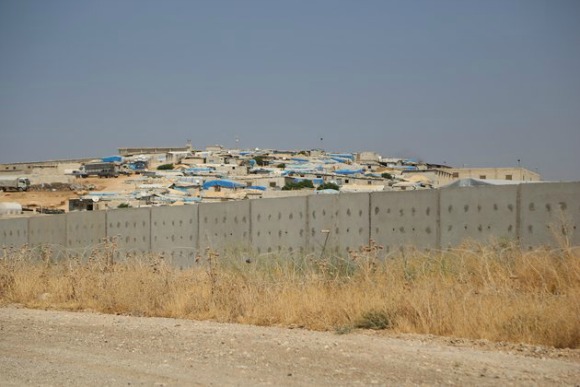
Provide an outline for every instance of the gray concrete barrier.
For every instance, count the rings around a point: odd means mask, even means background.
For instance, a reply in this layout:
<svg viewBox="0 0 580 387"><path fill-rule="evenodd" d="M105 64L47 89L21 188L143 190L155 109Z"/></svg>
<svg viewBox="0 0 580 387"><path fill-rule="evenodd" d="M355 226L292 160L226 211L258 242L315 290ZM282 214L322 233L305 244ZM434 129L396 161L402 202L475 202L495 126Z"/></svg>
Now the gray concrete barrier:
<svg viewBox="0 0 580 387"><path fill-rule="evenodd" d="M506 241L516 241L518 237L517 231L518 221L518 185L494 186L451 188L440 190L440 219L441 247L445 248L455 246L467 240L479 242Z"/></svg>
<svg viewBox="0 0 580 387"><path fill-rule="evenodd" d="M572 183L539 183L520 185L520 217L519 228L520 240L522 247L528 249L541 245L556 246L580 246L580 233L577 228L580 224L580 182Z"/></svg>
<svg viewBox="0 0 580 387"><path fill-rule="evenodd" d="M198 206L186 206L164 207L155 207L151 208L151 252L161 254L168 262L177 267L183 268L191 266L195 263L195 259L199 249L198 242Z"/></svg>
<svg viewBox="0 0 580 387"><path fill-rule="evenodd" d="M158 253L177 267L193 265L197 256L204 256L207 248L217 251L243 251L259 255L307 253L345 256L348 252L368 244L372 240L383 247L386 254L408 247L423 249L438 249L456 246L467 239L485 243L492 241L517 241L526 249L538 246L579 246L580 238L577 228L580 221L580 182L523 184L516 186L491 186L405 192L388 192L329 195L252 200L170 207L120 209L0 220L0 245L10 250L26 245L36 248L48 246L57 251L65 250L83 255L100 246L114 246L117 258L127 254Z"/></svg>
<svg viewBox="0 0 580 387"><path fill-rule="evenodd" d="M306 197L291 197L283 200L277 199L262 199L250 201L251 225L251 236L250 240L252 248L256 254L278 253L286 253L305 252L305 247L307 220L307 201Z"/></svg>
<svg viewBox="0 0 580 387"><path fill-rule="evenodd" d="M426 190L422 191L402 192L379 192L370 194L370 238L383 247L386 253L397 251L406 247L411 246L422 249L428 249L439 248L439 190Z"/></svg>

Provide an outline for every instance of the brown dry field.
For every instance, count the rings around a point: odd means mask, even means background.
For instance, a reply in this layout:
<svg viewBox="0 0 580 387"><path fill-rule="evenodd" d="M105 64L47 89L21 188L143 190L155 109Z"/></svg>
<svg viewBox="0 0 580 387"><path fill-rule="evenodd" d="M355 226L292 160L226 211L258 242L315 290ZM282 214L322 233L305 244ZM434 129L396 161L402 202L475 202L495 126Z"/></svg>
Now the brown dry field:
<svg viewBox="0 0 580 387"><path fill-rule="evenodd" d="M79 197L79 193L69 189L52 191L48 190L44 191L39 191L31 190L27 192L0 192L0 202L16 202L20 204L24 207L42 207L68 210L68 199ZM132 176L120 176L117 178L102 178L90 177L85 179L79 178L80 179L71 178L71 184L94 185L96 189L93 191L105 191L130 192L135 189L135 184L128 184L128 181L139 178L139 174Z"/></svg>

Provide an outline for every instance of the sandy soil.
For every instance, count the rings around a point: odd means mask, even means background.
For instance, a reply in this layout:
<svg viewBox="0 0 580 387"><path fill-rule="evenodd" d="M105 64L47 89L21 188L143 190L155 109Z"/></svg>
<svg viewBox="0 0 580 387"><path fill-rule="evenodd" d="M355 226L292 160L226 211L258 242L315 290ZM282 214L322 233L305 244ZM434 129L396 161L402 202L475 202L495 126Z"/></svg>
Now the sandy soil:
<svg viewBox="0 0 580 387"><path fill-rule="evenodd" d="M66 312L31 310L12 306L0 308L0 373L3 385L204 385L314 385L318 386L357 385L578 385L580 381L580 351L550 349L542 347L490 343L422 336L390 336L384 333L358 331L342 335L301 330L250 326L160 318L149 318Z"/></svg>
<svg viewBox="0 0 580 387"><path fill-rule="evenodd" d="M26 192L0 192L0 202L16 202L25 207L37 208L38 207L62 209L68 211L68 199L79 197L79 195L88 193L88 191L80 190L76 191L69 189L47 190L38 190L32 189ZM132 176L120 176L117 178L105 178L91 177L84 179L71 179L73 185L94 186L94 191L132 192L135 188L136 184L130 184L130 182L140 178L139 174Z"/></svg>

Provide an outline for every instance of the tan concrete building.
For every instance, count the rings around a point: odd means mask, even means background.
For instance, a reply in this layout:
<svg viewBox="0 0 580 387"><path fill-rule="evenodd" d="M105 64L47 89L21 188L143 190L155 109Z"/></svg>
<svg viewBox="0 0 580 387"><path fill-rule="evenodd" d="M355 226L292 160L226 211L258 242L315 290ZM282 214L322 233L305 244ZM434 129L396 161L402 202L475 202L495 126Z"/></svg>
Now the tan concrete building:
<svg viewBox="0 0 580 387"><path fill-rule="evenodd" d="M526 181L541 181L541 177L539 173L531 171L525 168L519 167L509 167L505 168L451 168L444 170L452 175L452 180L471 178L485 180L503 180Z"/></svg>

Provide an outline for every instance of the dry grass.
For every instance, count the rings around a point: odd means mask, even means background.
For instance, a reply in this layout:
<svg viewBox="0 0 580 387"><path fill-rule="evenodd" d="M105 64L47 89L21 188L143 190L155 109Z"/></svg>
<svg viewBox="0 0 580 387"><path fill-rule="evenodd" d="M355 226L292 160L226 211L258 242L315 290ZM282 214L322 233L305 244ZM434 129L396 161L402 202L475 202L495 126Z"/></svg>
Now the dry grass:
<svg viewBox="0 0 580 387"><path fill-rule="evenodd" d="M371 245L345 258L301 257L254 258L249 264L241 257L222 257L209 250L192 269L181 271L171 268L159 257L138 258L128 257L122 261L113 262L111 251L96 252L88 259L62 258L55 262L49 251L41 252L40 258L26 249L15 251L5 250L0 263L0 304L19 303L29 307L100 311L107 313L199 319L262 325L298 326L316 330L332 330L343 334L354 328L389 329L398 332L419 333L549 345L559 347L580 348L580 253L570 248L524 252L513 246L471 246L443 252L423 253L416 251L385 258L379 246Z"/></svg>

